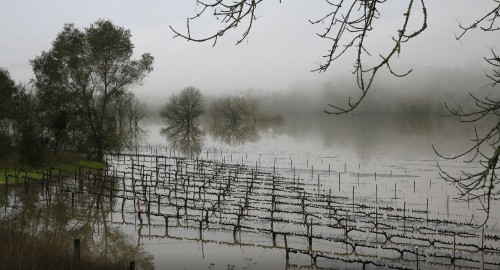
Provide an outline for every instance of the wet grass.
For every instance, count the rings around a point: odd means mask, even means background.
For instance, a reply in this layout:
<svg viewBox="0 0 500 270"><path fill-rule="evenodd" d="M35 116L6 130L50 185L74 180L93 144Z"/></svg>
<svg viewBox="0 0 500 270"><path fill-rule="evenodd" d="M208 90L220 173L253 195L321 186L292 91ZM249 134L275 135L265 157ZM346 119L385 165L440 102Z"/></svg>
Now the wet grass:
<svg viewBox="0 0 500 270"><path fill-rule="evenodd" d="M61 176L73 175L79 172L80 168L82 169L81 173L84 173L90 169L102 169L106 166L104 162L94 161L77 157L68 157L68 159L57 158L53 160L56 163L50 163L43 166L34 167L21 165L9 164L2 166L0 163L0 184L5 184L7 179L8 183L11 184L15 183L17 178L27 178L31 180L39 180L43 179L44 175L47 175L51 169L57 173L57 176L61 171Z"/></svg>

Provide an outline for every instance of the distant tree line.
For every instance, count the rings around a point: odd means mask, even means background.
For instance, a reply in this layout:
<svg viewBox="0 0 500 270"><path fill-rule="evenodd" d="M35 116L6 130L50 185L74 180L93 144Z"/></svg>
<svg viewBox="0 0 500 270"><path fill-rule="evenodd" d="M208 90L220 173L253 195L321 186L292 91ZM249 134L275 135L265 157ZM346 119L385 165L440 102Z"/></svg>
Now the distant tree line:
<svg viewBox="0 0 500 270"><path fill-rule="evenodd" d="M78 29L72 24L66 24L54 41L50 50L43 52L31 61L35 77L31 84L24 86L14 83L6 69L0 69L0 148L10 152L11 157L18 155L21 163L37 164L43 161L45 154L52 152L68 151L84 154L93 159L102 160L106 151L114 151L138 142L144 133L137 123L146 116L146 107L129 91L130 87L140 84L144 77L152 71L153 57L145 53L137 60L132 59L133 47L130 31L118 26L107 20L100 20L82 30Z"/></svg>
<svg viewBox="0 0 500 270"><path fill-rule="evenodd" d="M171 145L187 155L192 157L198 155L201 150L201 145L205 131L201 129L201 126L207 127L212 136L225 142L232 144L241 143L247 140L250 134L254 134L258 116L259 100L250 94L244 95L234 95L215 98L211 98L210 102L206 102L200 90L191 86L181 90L179 94L173 94L160 111L160 116L165 119L166 127L161 130L161 133L166 136ZM202 118L205 123L201 123Z"/></svg>

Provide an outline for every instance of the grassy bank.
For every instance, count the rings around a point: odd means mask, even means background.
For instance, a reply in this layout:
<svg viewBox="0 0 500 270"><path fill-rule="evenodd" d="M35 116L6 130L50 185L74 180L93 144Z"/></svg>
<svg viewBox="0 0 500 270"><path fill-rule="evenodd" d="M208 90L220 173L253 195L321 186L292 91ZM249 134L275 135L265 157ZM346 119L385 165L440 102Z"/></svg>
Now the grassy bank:
<svg viewBox="0 0 500 270"><path fill-rule="evenodd" d="M60 173L62 176L75 175L82 167L83 173L90 169L100 169L105 168L105 162L93 161L77 156L72 156L66 155L66 159L59 156L52 159L53 162L47 163L41 166L36 166L18 165L11 163L6 163L0 164L0 184L5 184L7 180L9 184L16 182L16 179L22 179L27 178L34 181L40 180L52 173L53 176L58 177Z"/></svg>

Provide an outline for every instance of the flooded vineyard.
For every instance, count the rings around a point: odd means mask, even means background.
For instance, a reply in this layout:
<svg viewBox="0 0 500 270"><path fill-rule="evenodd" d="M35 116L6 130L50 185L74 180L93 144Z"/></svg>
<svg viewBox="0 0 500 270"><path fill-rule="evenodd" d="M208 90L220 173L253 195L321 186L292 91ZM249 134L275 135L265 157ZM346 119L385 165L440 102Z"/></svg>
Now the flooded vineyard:
<svg viewBox="0 0 500 270"><path fill-rule="evenodd" d="M113 239L112 229L124 234L128 246L142 250L128 253L128 260L137 262L137 268L147 268L149 263L140 263L149 254L153 256L154 266L159 269L451 269L500 269L500 232L497 225L499 218L498 210L492 212L486 227L474 228L486 218L479 205L453 200L455 189L437 177L436 160L414 159L377 159L363 164L347 157L297 152L236 151L213 148L207 149L194 159L179 157L178 153L164 146L144 146L131 153L115 153L106 156L107 169L76 174L68 179L61 179L58 170L50 170L40 183L29 185L30 179L23 172L8 177L17 177L17 184L4 187L10 194L2 201L4 218L29 206L23 196L37 196L38 204L45 206L57 204L74 214L66 226L74 228L89 217L94 217L93 229L79 236L86 239L104 238L106 244ZM467 170L458 161L440 161L440 166L452 170Z"/></svg>

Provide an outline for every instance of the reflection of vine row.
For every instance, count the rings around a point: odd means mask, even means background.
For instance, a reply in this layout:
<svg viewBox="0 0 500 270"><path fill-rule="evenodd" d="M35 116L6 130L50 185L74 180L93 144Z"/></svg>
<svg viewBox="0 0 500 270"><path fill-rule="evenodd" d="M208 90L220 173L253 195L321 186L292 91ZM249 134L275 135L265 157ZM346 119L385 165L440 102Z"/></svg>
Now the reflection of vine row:
<svg viewBox="0 0 500 270"><path fill-rule="evenodd" d="M154 237L198 241L213 243L283 249L288 263L290 253L308 255L315 266L344 264L364 268L370 265L404 269L418 262L436 267L454 264L476 268L480 266L500 267L500 236L471 230L469 224L446 219L428 219L428 210L399 208L382 205L375 205L329 194L317 194L315 181L295 177L291 179L253 167L202 160L193 160L155 155L108 155L108 166L106 170L87 170L66 181L53 176L60 174L50 171L41 183L44 188L46 198L50 202L53 190L70 195L72 207L98 207L102 204L109 203L115 216L121 216L121 220L112 223L138 226L139 239ZM232 236L232 240L209 239L212 232ZM90 204L77 206L73 205L75 195L85 199Z"/></svg>

